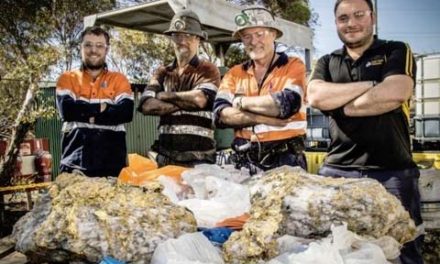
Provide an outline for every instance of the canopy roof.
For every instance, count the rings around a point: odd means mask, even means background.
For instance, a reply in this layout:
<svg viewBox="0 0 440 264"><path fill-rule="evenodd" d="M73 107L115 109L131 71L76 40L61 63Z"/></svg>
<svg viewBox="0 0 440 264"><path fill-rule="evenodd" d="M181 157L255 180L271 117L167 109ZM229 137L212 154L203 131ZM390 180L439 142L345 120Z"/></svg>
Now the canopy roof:
<svg viewBox="0 0 440 264"><path fill-rule="evenodd" d="M84 25L88 26L104 24L148 32L162 34L168 27L173 16L179 9L186 8L192 10L199 16L204 29L208 34L208 42L214 44L223 44L235 42L231 35L235 28L234 18L236 14L240 12L241 8L222 0L159 0L117 10L90 15L84 18ZM312 49L312 32L310 28L282 19L277 20L284 34L278 41L290 46L304 47L307 51Z"/></svg>

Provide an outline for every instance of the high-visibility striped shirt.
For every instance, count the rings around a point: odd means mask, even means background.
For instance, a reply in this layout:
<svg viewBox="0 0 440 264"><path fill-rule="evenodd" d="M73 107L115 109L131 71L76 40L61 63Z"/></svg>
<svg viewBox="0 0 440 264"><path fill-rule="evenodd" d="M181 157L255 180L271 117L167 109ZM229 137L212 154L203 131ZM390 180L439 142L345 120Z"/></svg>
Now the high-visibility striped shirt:
<svg viewBox="0 0 440 264"><path fill-rule="evenodd" d="M219 111L228 106L232 106L232 101L236 95L251 96L262 96L282 91L285 89L293 90L301 96L302 100L301 106L298 112L289 117L289 123L283 127L271 126L263 124L258 124L254 126L235 130L235 137L251 140L251 135L257 135L259 142L265 142L283 140L305 135L306 131L306 109L304 100L305 96L305 66L299 58L289 57L284 53L280 53L278 58L270 69L260 88L254 74L252 61L248 61L242 64L232 67L223 78L216 98L214 112L217 119Z"/></svg>
<svg viewBox="0 0 440 264"><path fill-rule="evenodd" d="M155 97L152 95L162 91L173 92L181 92L195 90L201 90L205 95L207 99L207 103L204 108L191 111L180 110L173 113L160 116L159 131L159 137L152 147L152 149L171 160L173 164L191 164L195 162L207 162L211 163L215 162L215 149L214 130L212 108L213 103L220 81L220 74L218 68L212 63L206 60L201 60L195 55L186 66L183 72L179 73L176 60L172 63L166 66L162 66L157 69L151 79L143 94L144 97ZM139 107L143 104L142 100Z"/></svg>
<svg viewBox="0 0 440 264"><path fill-rule="evenodd" d="M57 108L63 122L62 133L63 131L61 165L95 175L110 176L117 176L120 170L126 165L127 155L125 139L125 130L124 123L131 122L133 115L133 95L129 82L123 74L116 72L111 72L106 69L94 80L85 70L78 69L66 72L59 77L56 87ZM100 112L102 102L107 104L105 111ZM92 116L94 121L90 122Z"/></svg>

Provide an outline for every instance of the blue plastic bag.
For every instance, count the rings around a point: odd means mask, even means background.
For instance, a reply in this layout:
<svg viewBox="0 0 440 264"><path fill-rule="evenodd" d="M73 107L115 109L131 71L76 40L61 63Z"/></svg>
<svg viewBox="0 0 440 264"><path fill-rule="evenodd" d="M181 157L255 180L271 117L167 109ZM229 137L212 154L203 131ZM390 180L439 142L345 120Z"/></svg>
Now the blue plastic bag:
<svg viewBox="0 0 440 264"><path fill-rule="evenodd" d="M125 262L118 260L108 256L107 256L103 258L99 264L125 264Z"/></svg>
<svg viewBox="0 0 440 264"><path fill-rule="evenodd" d="M224 227L218 227L214 228L199 228L199 229L209 240L215 244L222 245L227 241L234 230L230 228Z"/></svg>

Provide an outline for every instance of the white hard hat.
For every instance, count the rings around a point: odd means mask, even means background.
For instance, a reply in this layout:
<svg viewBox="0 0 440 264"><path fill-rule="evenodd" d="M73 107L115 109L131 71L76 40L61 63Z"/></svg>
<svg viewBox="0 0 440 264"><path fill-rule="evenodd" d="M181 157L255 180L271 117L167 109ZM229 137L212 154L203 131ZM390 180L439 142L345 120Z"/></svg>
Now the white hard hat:
<svg viewBox="0 0 440 264"><path fill-rule="evenodd" d="M244 29L249 28L262 27L274 29L277 33L277 38L279 38L284 34L281 30L272 13L267 9L263 7L259 6L253 6L255 7L250 7L242 10L239 14L236 15L235 20L236 28L232 35L235 39L239 39L239 32Z"/></svg>

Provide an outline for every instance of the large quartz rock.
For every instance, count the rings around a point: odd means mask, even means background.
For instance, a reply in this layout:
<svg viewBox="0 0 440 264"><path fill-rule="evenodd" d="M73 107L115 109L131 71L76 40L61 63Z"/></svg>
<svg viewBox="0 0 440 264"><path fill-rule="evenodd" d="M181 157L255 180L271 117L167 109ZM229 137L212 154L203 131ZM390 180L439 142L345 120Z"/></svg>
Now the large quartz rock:
<svg viewBox="0 0 440 264"><path fill-rule="evenodd" d="M270 259L278 254L276 238L286 234L299 237L312 238L321 238L329 234L332 224L338 224L347 223L349 230L365 237L377 238L389 236L402 243L412 240L416 232L415 226L408 213L403 207L398 199L387 191L379 182L366 178L360 179L330 178L309 174L298 167L289 167L285 166L270 171L251 184L251 217L240 232L235 232L224 245L224 256L227 261L235 263L255 263L262 259Z"/></svg>
<svg viewBox="0 0 440 264"><path fill-rule="evenodd" d="M26 254L34 263L53 262L65 263L72 262L98 263L104 256L110 256L131 263L149 263L153 253L158 244L170 238L175 238L184 233L196 231L196 222L192 214L184 208L172 204L161 192L161 185L153 184L142 188L138 187L118 185L115 178L90 178L73 174L60 174L50 188L48 193L42 196L35 205L32 211L19 220L14 227L13 237L16 241L16 250Z"/></svg>

